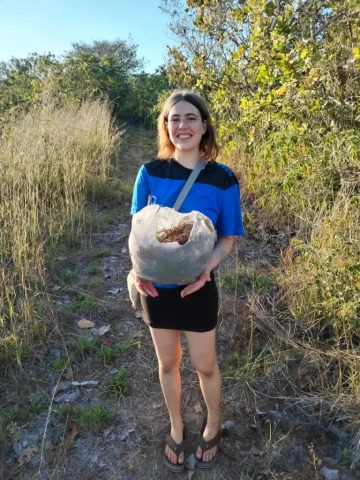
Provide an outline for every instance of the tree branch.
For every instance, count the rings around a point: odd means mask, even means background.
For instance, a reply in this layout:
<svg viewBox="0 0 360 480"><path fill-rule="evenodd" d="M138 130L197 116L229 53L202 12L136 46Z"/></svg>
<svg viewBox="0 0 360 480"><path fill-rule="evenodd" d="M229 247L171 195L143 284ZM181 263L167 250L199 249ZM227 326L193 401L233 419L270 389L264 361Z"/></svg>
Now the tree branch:
<svg viewBox="0 0 360 480"><path fill-rule="evenodd" d="M281 14L280 4L280 0L276 0L276 4L277 10L276 14L272 20L272 21L269 28L268 33L271 33L274 29L276 25Z"/></svg>

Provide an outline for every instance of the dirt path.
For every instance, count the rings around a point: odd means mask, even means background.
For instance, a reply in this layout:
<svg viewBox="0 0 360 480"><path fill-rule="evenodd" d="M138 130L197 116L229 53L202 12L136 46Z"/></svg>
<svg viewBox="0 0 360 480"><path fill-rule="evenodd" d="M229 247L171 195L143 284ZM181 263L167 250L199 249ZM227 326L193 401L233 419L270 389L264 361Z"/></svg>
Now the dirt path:
<svg viewBox="0 0 360 480"><path fill-rule="evenodd" d="M338 480L356 479L347 472L346 453L348 434L340 428L331 430L319 421L319 407L311 402L288 397L285 384L283 395L274 395L273 383L277 371L282 368L286 358L276 350L276 339L265 338L254 328L249 301L249 290L262 291L270 286L272 266L278 259L279 247L273 242L262 242L251 236L237 241L231 256L220 268L217 277L220 288L221 305L218 328L218 354L223 380L221 416L225 431L219 463L210 471L186 470L178 475L169 473L162 465L164 439L169 425L158 379L156 358L147 326L134 314L127 295L126 276L131 267L127 247L131 219L129 213L132 186L136 172L140 165L154 157L154 142L151 133L139 129L127 134L116 166L120 182L118 190L106 200L99 201L95 213L97 229L86 233L81 244L59 251L52 285L54 309L59 322L39 358L25 364L21 372L6 377L2 384L5 393L3 403L7 416L16 402L22 409L12 421L4 459L3 479L98 479L115 480L200 479L249 480L272 479L293 480L323 478L319 473L321 466L339 470ZM184 355L181 368L183 383L182 411L190 432L190 442L193 450L205 410L196 374L190 363L186 345L183 341ZM110 325L110 329L101 337L98 330L81 330L76 324L81 317L93 321L96 329ZM96 385L73 386L68 383L72 381L96 381Z"/></svg>

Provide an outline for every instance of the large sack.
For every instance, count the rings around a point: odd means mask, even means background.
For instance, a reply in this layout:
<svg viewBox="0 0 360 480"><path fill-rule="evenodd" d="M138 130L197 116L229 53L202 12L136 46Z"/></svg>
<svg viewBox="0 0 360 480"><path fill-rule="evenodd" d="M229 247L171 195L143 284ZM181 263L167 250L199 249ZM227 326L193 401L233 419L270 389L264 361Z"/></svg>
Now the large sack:
<svg viewBox="0 0 360 480"><path fill-rule="evenodd" d="M127 283L129 295L132 305L133 308L136 309L141 307L140 293L138 291L135 284L135 279L134 274L135 274L134 270L131 270L128 275L127 278Z"/></svg>
<svg viewBox="0 0 360 480"><path fill-rule="evenodd" d="M216 233L211 220L200 212L195 211L185 214L177 212L173 208L150 205L133 215L131 232L129 239L129 249L134 270L138 276L144 279L161 284L175 284L184 285L194 282L205 269L209 262L216 240ZM180 224L190 226L187 230L188 240L183 245L176 241L164 243L158 239L171 238L171 233L177 229Z"/></svg>

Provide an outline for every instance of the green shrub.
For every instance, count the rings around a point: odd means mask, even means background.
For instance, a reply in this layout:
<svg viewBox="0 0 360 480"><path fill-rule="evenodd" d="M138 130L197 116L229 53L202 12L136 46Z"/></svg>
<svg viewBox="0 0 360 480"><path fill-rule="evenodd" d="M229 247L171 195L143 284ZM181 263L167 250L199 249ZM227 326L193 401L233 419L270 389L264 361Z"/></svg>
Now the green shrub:
<svg viewBox="0 0 360 480"><path fill-rule="evenodd" d="M295 260L289 260L291 264L286 265L286 274L279 277L286 289L289 306L296 319L309 324L327 324L333 329L334 339L338 344L349 346L353 344L353 337L358 335L360 324L360 228L359 201L353 197L346 197L338 199L329 213L322 216L313 224L313 234L310 241L306 242L294 239L291 244L290 251Z"/></svg>

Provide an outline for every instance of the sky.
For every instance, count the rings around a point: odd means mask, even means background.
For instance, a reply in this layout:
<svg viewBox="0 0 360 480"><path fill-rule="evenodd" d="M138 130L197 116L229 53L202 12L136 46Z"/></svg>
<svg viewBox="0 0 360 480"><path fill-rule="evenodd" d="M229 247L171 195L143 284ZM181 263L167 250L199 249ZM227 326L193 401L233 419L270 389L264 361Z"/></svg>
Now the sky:
<svg viewBox="0 0 360 480"><path fill-rule="evenodd" d="M96 40L105 40L126 39L131 35L133 40L138 46L138 57L144 57L148 62L144 70L150 73L154 72L157 67L164 63L166 56L166 45L172 46L176 44L176 40L168 29L169 17L159 9L162 0L0 0L0 61L8 61L12 57L23 58L34 52L41 54L50 52L58 56L71 49L71 43L82 41L90 43Z"/></svg>

